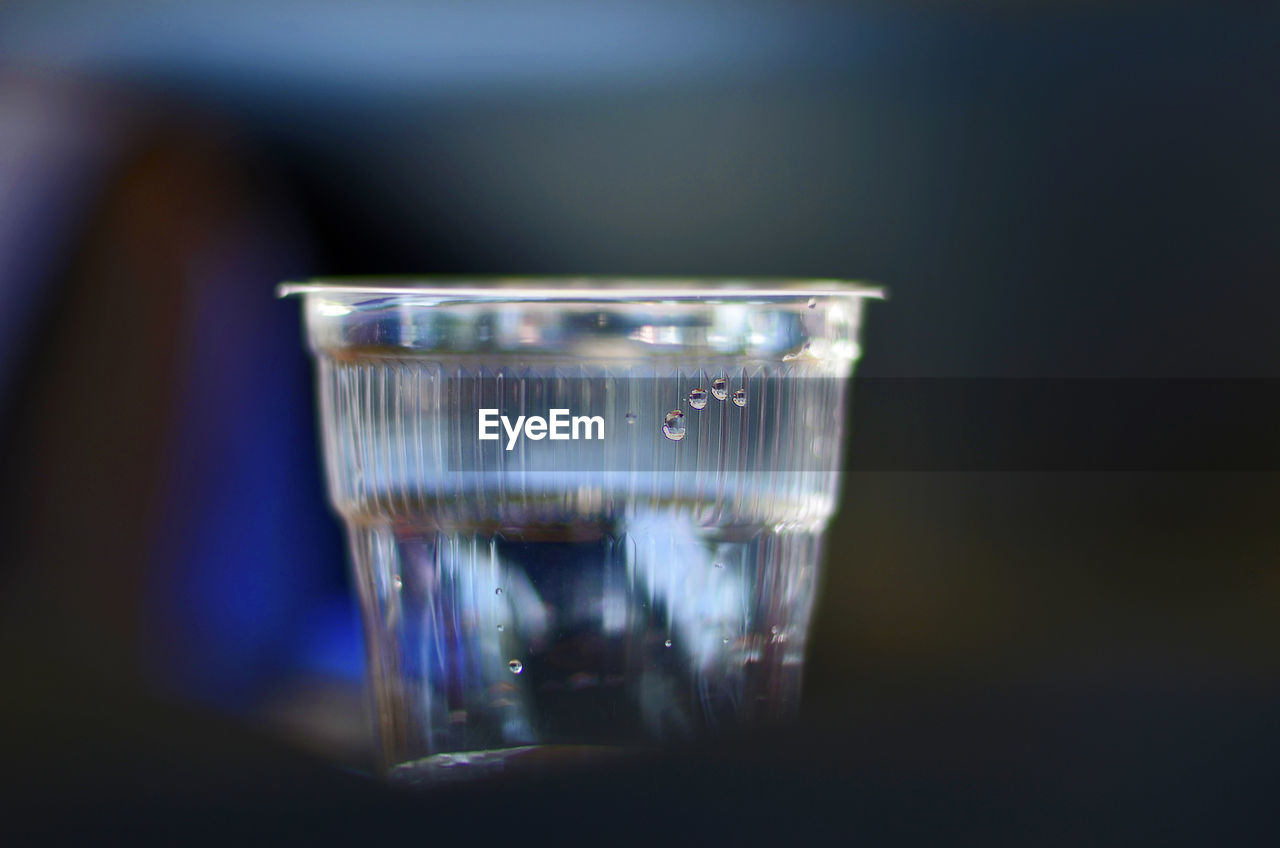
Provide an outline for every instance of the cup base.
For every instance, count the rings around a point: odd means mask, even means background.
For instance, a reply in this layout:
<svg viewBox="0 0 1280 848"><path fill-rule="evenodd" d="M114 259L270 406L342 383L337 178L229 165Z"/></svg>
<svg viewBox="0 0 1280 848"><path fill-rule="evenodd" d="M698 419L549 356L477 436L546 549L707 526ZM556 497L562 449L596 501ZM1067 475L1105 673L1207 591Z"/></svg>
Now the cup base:
<svg viewBox="0 0 1280 848"><path fill-rule="evenodd" d="M392 785L402 788L420 789L500 776L540 773L562 768L588 767L607 760L614 760L629 753L637 754L642 750L611 746L575 745L533 745L501 749L443 753L396 765L389 770L387 777Z"/></svg>

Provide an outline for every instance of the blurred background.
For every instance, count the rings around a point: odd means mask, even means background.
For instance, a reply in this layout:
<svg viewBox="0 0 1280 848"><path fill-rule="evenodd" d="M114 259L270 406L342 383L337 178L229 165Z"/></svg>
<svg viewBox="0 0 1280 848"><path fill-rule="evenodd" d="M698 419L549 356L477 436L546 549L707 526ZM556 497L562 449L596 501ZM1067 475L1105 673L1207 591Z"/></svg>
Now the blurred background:
<svg viewBox="0 0 1280 848"><path fill-rule="evenodd" d="M6 677L3 716L20 833L83 833L76 828L158 828L217 806L222 826L261 836L292 816L325 837L377 820L411 824L427 808L443 829L501 803L530 823L575 822L577 835L659 798L682 831L751 836L826 828L861 834L1011 832L1054 843L1095 831L1165 839L1202 827L1250 830L1280 746L1273 718L1280 701L1280 462L1242 448L1226 466L1210 456L1241 427L1263 446L1277 421L1256 411L1232 421L1209 403L1227 379L1240 396L1275 398L1280 369L1280 107L1280 13L1274 4L1039 3L532 2L9 2L0 5L0 517L5 541L0 610ZM273 299L277 281L313 275L438 272L770 275L863 278L887 285L892 298L867 310L842 511L835 521L806 680L805 731L644 770L516 789L490 786L427 801L391 798L336 769L368 766L361 641L337 523L325 506L298 305ZM1068 393L1101 378L1124 413L1057 406L1064 451L1106 462L1061 462L1021 417L1020 393L1061 377ZM1019 462L975 459L957 433L1024 448ZM741 802L769 785L773 824L741 818ZM1150 431L1160 449L1125 464ZM1156 406L1130 401L1160 379Z"/></svg>

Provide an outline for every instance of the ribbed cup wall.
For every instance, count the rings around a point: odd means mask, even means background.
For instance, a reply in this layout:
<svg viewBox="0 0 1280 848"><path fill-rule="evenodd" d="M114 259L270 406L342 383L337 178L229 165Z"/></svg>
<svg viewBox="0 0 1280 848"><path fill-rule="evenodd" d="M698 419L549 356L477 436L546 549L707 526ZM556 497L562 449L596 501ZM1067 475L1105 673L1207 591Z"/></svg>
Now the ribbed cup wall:
<svg viewBox="0 0 1280 848"><path fill-rule="evenodd" d="M348 523L364 615L386 764L412 763L444 753L503 750L531 746L652 744L791 715L798 704L804 646L819 562L821 531L834 506L845 381L805 363L649 365L620 368L551 362L507 368L458 359L344 355L319 358L321 403L331 498ZM604 439L506 443L478 440L479 408L498 408L513 418L563 408L604 418ZM677 410L683 437L672 440L663 423Z"/></svg>
<svg viewBox="0 0 1280 848"><path fill-rule="evenodd" d="M330 496L337 510L351 520L401 521L443 526L459 523L560 523L669 507L705 526L768 525L821 526L834 508L846 380L805 364L777 363L734 367L730 362L612 368L551 362L523 367L491 367L475 361L396 357L343 357L320 355L319 379ZM508 451L508 434L499 427L496 442L478 439L480 408L498 408L513 420L519 415L546 415L554 407L603 418L604 439L551 441L522 438ZM677 442L663 432L665 417L678 410L684 434ZM706 393L705 407L697 410L688 399L694 389ZM712 391L716 378L725 380L725 400ZM744 406L733 401L739 390L745 394Z"/></svg>

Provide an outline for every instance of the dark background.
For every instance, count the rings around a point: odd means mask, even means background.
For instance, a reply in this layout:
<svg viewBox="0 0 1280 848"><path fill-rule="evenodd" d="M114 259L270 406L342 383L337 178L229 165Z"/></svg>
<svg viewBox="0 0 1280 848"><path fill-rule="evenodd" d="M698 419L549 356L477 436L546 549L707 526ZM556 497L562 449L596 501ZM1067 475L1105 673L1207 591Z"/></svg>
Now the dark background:
<svg viewBox="0 0 1280 848"><path fill-rule="evenodd" d="M0 465L5 555L0 587L6 823L21 838L330 839L463 836L764 841L831 835L968 842L1198 841L1267 836L1280 740L1280 530L1275 432L1280 310L1280 15L1273 4L1015 3L431 3L67 2L0 4ZM417 272L786 275L866 278L887 285L891 299L868 307L851 429L856 434L811 643L803 728L599 773L471 786L423 798L397 797L351 772L367 766L360 636L344 573L341 532L324 504L297 304L272 299L278 280L313 275Z"/></svg>

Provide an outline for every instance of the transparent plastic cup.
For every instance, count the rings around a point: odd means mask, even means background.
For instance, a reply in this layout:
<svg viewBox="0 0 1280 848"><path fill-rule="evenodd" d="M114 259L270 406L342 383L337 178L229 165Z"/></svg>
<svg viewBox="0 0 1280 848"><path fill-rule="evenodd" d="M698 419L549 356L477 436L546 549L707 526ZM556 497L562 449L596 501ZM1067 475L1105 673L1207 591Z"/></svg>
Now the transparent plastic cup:
<svg viewBox="0 0 1280 848"><path fill-rule="evenodd" d="M836 508L847 380L858 356L857 334L863 302L880 290L842 282L710 279L426 278L412 281L350 280L283 284L280 295L303 295L307 338L315 359L329 498L345 523L362 611L384 773L398 783L427 784L603 753L653 747L789 718L795 714L825 526Z"/></svg>

